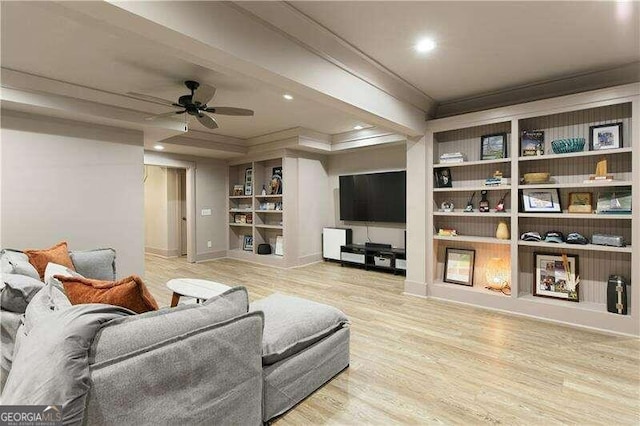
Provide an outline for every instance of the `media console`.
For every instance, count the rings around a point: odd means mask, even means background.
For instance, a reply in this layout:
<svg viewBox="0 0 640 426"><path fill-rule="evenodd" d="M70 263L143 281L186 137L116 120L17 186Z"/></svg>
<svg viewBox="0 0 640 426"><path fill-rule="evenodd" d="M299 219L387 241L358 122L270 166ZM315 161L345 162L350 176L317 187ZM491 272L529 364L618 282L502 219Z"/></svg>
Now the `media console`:
<svg viewBox="0 0 640 426"><path fill-rule="evenodd" d="M382 270L392 272L395 274L406 274L406 253L405 249L393 248L388 244L365 243L365 245L353 244L342 245L340 248L340 258L341 266L347 265L362 266L367 270L372 269Z"/></svg>

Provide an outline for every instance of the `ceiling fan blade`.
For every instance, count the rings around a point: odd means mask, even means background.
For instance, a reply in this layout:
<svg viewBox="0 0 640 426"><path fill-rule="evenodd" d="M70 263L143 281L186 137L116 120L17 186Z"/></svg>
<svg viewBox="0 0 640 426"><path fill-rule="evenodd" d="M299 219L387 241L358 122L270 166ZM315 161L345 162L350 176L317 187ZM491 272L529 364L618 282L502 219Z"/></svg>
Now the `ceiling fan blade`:
<svg viewBox="0 0 640 426"><path fill-rule="evenodd" d="M210 107L205 109L205 111L217 114L225 115L238 116L253 116L255 111L248 109L239 108L231 107Z"/></svg>
<svg viewBox="0 0 640 426"><path fill-rule="evenodd" d="M145 118L145 120L152 120L161 118L168 117L180 114L183 114L187 111L185 110L181 111L174 111L166 113L159 114L151 116Z"/></svg>
<svg viewBox="0 0 640 426"><path fill-rule="evenodd" d="M206 127L211 129L215 129L218 128L218 124L215 119L211 117L206 114L201 113L196 116L199 122Z"/></svg>
<svg viewBox="0 0 640 426"><path fill-rule="evenodd" d="M176 104L172 101L152 96L134 92L127 92L126 95L137 99L155 103L158 104L169 106L175 106Z"/></svg>
<svg viewBox="0 0 640 426"><path fill-rule="evenodd" d="M198 88L195 91L192 100L193 104L205 105L212 99L215 94L216 90L215 88L206 84L200 84Z"/></svg>

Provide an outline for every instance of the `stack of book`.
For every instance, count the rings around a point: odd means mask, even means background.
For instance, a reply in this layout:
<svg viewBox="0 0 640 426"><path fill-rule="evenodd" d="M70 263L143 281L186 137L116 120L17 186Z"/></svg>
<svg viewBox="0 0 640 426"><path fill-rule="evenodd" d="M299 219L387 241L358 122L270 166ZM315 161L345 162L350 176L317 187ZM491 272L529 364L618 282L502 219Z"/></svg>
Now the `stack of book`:
<svg viewBox="0 0 640 426"><path fill-rule="evenodd" d="M462 153L458 152L453 152L455 153L445 153L440 155L440 164L449 163L461 163L465 161L464 156Z"/></svg>
<svg viewBox="0 0 640 426"><path fill-rule="evenodd" d="M508 185L508 178L500 177L491 177L493 178L489 178L485 179L485 181L484 185L487 186L493 186Z"/></svg>

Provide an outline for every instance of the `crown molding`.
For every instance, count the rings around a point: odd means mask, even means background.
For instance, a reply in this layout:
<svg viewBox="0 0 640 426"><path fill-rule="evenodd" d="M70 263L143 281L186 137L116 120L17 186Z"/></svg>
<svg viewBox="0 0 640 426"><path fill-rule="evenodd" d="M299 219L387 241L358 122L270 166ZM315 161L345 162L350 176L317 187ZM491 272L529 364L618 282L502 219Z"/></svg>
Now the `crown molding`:
<svg viewBox="0 0 640 426"><path fill-rule="evenodd" d="M248 14L273 30L278 32L316 55L384 92L425 112L427 117L435 113L436 101L413 85L381 64L335 33L289 3L281 1L270 1L268 2L233 2L232 5Z"/></svg>

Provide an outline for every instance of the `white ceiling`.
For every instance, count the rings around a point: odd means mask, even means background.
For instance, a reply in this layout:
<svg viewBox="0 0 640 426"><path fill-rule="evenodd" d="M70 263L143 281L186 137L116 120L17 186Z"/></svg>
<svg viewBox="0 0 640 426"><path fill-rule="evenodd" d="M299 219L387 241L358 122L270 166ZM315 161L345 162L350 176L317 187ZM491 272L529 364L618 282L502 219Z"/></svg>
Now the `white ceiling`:
<svg viewBox="0 0 640 426"><path fill-rule="evenodd" d="M591 2L578 1L556 2L541 1L523 2L508 1L496 2L473 1L469 2L447 1L402 2L396 1L346 1L334 2L312 1L297 1L290 4L411 84L438 101L467 97L563 76L611 67L640 60L640 3L631 1ZM431 37L439 44L435 50L423 56L416 54L412 45L421 37Z"/></svg>
<svg viewBox="0 0 640 426"><path fill-rule="evenodd" d="M285 101L279 89L239 75L226 75L167 55L166 51L151 41L98 26L73 14L61 14L62 8L53 8L38 2L2 2L1 31L1 63L2 67L115 93L139 92L174 101L181 95L189 93L182 82L189 78L218 87L211 106L230 106L253 109L255 117L215 116L221 127L213 132L191 119L189 129L245 139L295 127L303 127L325 133L334 134L349 131L360 121L341 112L298 96L292 101ZM163 112L150 105L153 113Z"/></svg>

